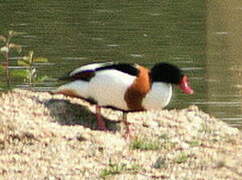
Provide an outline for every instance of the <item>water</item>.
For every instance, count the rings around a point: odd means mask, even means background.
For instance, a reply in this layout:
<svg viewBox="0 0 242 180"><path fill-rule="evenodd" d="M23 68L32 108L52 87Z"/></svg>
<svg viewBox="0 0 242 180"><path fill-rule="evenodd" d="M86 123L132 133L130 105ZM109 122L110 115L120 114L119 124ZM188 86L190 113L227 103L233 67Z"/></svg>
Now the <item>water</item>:
<svg viewBox="0 0 242 180"><path fill-rule="evenodd" d="M141 1L137 0L133 1L124 0L120 1L102 1L96 0L92 1L36 0L14 0L10 1L0 1L0 34L6 34L7 30L12 30L23 33L12 40L23 46L22 54L11 53L10 66L17 67L17 59L33 49L34 55L48 58L49 63L37 65L38 76L48 75L49 79L41 83L34 83L35 87L41 90L47 90L57 86L55 79L74 68L82 64L100 61L109 61L132 62L141 64L150 67L155 63L165 61L176 64L181 67L190 78L191 84L195 91L193 96L185 95L176 90L171 103L167 108L183 108L193 104L197 105L204 111L224 120L233 126L242 127L241 100L241 66L242 52L241 48L242 40L241 32L242 26L242 4L240 0L234 0L196 1L192 0L176 1L167 1L153 0ZM11 87L24 87L29 86L23 78L11 77ZM6 88L4 73L0 74L0 85L2 89ZM0 56L0 61L3 62L3 56Z"/></svg>

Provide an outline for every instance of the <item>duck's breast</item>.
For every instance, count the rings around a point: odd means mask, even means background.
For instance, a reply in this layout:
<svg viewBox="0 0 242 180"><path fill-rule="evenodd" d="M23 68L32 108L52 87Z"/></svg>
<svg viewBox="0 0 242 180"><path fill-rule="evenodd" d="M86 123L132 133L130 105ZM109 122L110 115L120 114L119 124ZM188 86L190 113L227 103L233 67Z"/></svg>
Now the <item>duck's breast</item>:
<svg viewBox="0 0 242 180"><path fill-rule="evenodd" d="M158 83L153 83L150 90L146 95L142 102L144 109L149 110L160 110L162 109L169 104L170 101L172 96L172 85L168 83L164 83L160 82Z"/></svg>

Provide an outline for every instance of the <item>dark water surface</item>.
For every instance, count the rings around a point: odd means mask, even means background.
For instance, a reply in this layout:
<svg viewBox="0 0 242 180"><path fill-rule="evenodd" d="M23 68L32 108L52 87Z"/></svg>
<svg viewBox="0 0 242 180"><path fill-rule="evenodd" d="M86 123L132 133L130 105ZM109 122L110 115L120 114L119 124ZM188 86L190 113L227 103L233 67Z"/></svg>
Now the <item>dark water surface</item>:
<svg viewBox="0 0 242 180"><path fill-rule="evenodd" d="M234 126L242 127L242 101L241 84L242 78L241 74L242 68L242 0L230 0L198 1L190 0L172 1L150 0L142 1L138 0L130 1L84 0L80 1L76 0L12 0L10 1L0 1L0 34L6 34L8 30L12 30L24 33L13 39L13 42L23 45L23 51L20 55L13 52L10 65L16 68L18 58L30 50L34 51L35 55L48 58L49 62L37 67L39 76L47 75L50 79L45 82L33 84L37 88L44 90L51 89L57 85L54 79L82 64L99 61L110 61L133 62L150 67L155 63L162 61L170 62L178 65L189 75L191 83L195 91L194 96L186 96L176 89L172 102L168 108L183 108L193 104L197 105L206 112L222 119ZM23 79L12 77L11 82L12 87L22 87L27 85ZM0 74L0 85L2 90L6 87L4 74ZM4 60L3 56L0 56L0 62Z"/></svg>

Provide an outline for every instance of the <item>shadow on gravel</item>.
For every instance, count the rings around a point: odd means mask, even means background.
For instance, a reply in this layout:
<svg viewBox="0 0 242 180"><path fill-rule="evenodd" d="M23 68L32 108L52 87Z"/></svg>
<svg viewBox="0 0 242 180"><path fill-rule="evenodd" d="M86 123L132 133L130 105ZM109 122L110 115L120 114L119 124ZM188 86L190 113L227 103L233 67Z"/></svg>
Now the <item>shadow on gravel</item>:
<svg viewBox="0 0 242 180"><path fill-rule="evenodd" d="M76 125L80 125L90 129L95 130L97 129L96 119L95 114L94 114L86 107L79 104L70 103L68 100L52 99L46 102L45 101L45 105L49 110L51 114L51 115L59 124L64 125L71 125L69 126ZM120 127L119 122L104 118L107 128L111 131L115 131L113 132L120 130Z"/></svg>

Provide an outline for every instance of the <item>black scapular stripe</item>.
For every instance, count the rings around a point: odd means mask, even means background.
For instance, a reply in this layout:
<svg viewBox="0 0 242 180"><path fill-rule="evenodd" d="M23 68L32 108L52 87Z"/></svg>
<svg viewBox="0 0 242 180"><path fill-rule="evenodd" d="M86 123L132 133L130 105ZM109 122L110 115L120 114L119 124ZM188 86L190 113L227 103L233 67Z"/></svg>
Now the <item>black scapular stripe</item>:
<svg viewBox="0 0 242 180"><path fill-rule="evenodd" d="M137 68L130 64L126 63L117 63L119 64L114 64L110 65L97 68L96 71L106 70L110 69L114 69L125 73L129 74L133 76L137 76L139 72L139 70Z"/></svg>

